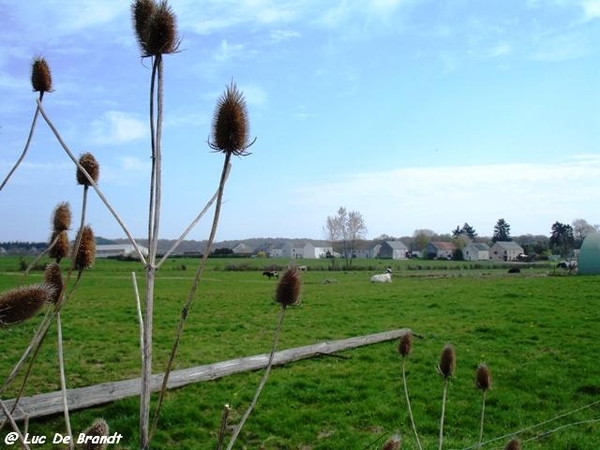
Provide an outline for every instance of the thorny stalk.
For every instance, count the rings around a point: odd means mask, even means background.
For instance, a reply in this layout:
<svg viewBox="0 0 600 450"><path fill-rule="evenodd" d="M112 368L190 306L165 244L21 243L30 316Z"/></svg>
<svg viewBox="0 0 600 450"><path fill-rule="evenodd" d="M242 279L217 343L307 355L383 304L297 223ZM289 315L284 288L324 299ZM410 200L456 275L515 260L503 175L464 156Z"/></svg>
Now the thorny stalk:
<svg viewBox="0 0 600 450"><path fill-rule="evenodd" d="M415 423L411 405L408 389L406 377L405 364L405 359L407 358L402 358L401 366L402 368L402 376L405 394L409 415L411 422L411 424L419 449L422 450L422 446L418 435L416 425Z"/></svg>
<svg viewBox="0 0 600 450"><path fill-rule="evenodd" d="M63 347L62 329L60 312L56 313L57 329L57 338L58 352L60 376L60 381L64 414L67 436L69 436L69 449L74 449L73 436L71 427L67 397L67 391L65 371Z"/></svg>
<svg viewBox="0 0 600 450"><path fill-rule="evenodd" d="M247 410L246 410L239 423L236 427L231 439L227 447L227 450L231 450L233 447L246 421L253 410L264 387L268 378L273 362L274 355L277 345L286 309L286 305L282 305L281 311L274 335L272 347L269 357L268 363L262 378L258 386L253 399Z"/></svg>
<svg viewBox="0 0 600 450"><path fill-rule="evenodd" d="M484 424L485 410L486 396L487 390L483 390L482 397L482 406L481 410L480 427L479 439L477 448L481 448L482 447L483 437Z"/></svg>
<svg viewBox="0 0 600 450"><path fill-rule="evenodd" d="M174 362L185 323L187 317L199 285L200 280L207 263L209 253L217 231L225 185L230 169L230 165L231 153L226 153L218 189L217 198L212 225L208 241L200 263L197 269L193 283L181 312L181 314L174 342L165 371L156 410L153 421L151 435L155 432L158 424L159 416L166 391L171 370Z"/></svg>
<svg viewBox="0 0 600 450"><path fill-rule="evenodd" d="M146 259L134 238L118 214L104 195L97 184L87 172L65 143L58 131L44 110L40 102L38 100L38 106L40 113L64 150L77 167L85 176L89 181L91 186L109 211L113 216L124 232L126 236L134 248L138 257L143 264L146 264Z"/></svg>
<svg viewBox="0 0 600 450"><path fill-rule="evenodd" d="M20 156L1 184L0 185L0 191L2 190L9 180L13 174L17 169L25 157L31 143L39 114L40 110L39 105L35 111L27 140L24 148ZM43 96L43 92L40 92L39 103L41 103Z"/></svg>
<svg viewBox="0 0 600 450"><path fill-rule="evenodd" d="M449 382L448 378L444 378L443 394L442 403L442 408L440 420L439 433L439 450L443 450L443 435L444 423L446 403L447 393L448 382Z"/></svg>

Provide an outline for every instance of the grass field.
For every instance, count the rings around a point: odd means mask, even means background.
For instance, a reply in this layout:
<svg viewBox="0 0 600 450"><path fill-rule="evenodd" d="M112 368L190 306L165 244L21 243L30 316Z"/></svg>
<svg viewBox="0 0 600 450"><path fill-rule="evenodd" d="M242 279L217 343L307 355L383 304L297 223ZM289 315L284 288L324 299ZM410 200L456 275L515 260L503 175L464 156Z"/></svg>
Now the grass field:
<svg viewBox="0 0 600 450"><path fill-rule="evenodd" d="M326 261L313 261L303 277L302 305L287 310L278 349L408 327L419 337L407 362L408 381L415 418L424 448L436 448L443 382L435 370L443 344L452 343L457 352L457 370L449 389L444 449L465 449L477 443L481 395L474 387L473 374L480 361L489 364L495 385L488 395L484 441L502 437L482 448L503 448L512 432L542 424L519 435L525 449L600 449L600 342L600 277L566 276L547 265L524 266L520 274L507 275L507 266L458 262L393 262L393 284L369 284L369 275L382 271L389 261L355 261L357 271L329 271ZM324 450L380 448L387 437L398 430L404 438L403 450L417 448L407 414L396 342L388 342L294 363L273 370L257 406L241 434L236 448ZM62 312L68 386L75 387L135 377L140 375L139 334L130 272L135 271L141 285L144 271L137 263L98 260ZM268 352L279 309L272 299L277 281L261 276L263 268L277 260L222 260L211 260L188 319L178 355L176 369ZM261 371L236 375L175 390L168 394L153 449L214 449L223 403L231 404L234 423L249 404L261 375ZM155 372L163 371L178 321L198 260L172 259L159 272L155 304ZM139 402L137 397L72 414L73 431L85 429L96 417L105 417L112 429L126 436L120 448L137 448ZM59 389L55 326L40 353L25 393L29 394ZM39 322L38 318L22 325L0 329L3 346L0 374L7 374L18 359ZM0 258L0 290L41 280L42 273L35 271L24 280L15 258ZM29 432L50 435L64 432L64 420L58 416L30 422ZM18 383L14 383L6 397L14 396ZM569 412L564 418L544 423ZM57 448L51 445L34 448Z"/></svg>

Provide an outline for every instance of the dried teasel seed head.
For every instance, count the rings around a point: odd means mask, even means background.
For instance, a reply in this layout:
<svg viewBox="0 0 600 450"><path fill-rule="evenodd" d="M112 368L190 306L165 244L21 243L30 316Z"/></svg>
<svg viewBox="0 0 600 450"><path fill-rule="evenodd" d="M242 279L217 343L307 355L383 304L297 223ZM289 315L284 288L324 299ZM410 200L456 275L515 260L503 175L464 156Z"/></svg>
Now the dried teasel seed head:
<svg viewBox="0 0 600 450"><path fill-rule="evenodd" d="M67 202L60 203L55 209L53 216L53 231L65 231L69 229L71 225L72 216L69 203Z"/></svg>
<svg viewBox="0 0 600 450"><path fill-rule="evenodd" d="M212 142L208 143L213 150L238 156L243 156L247 155L249 127L248 126L248 117L246 105L243 95L233 82L226 89L225 93L218 99L216 109L213 117L212 132Z"/></svg>
<svg viewBox="0 0 600 450"><path fill-rule="evenodd" d="M46 303L50 302L55 291L51 285L44 283L44 284L25 286L16 288L6 292L0 296L0 327L3 327L20 323L25 321L35 316L38 312Z"/></svg>
<svg viewBox="0 0 600 450"><path fill-rule="evenodd" d="M94 156L90 153L85 153L80 156L79 160L79 164L83 167L90 176L95 183L97 183L99 178L99 165L97 161ZM87 177L85 176L84 172L77 168L77 172L76 176L78 185L90 186L91 184Z"/></svg>
<svg viewBox="0 0 600 450"><path fill-rule="evenodd" d="M516 438L512 438L506 446L504 450L520 450L521 448L520 443Z"/></svg>
<svg viewBox="0 0 600 450"><path fill-rule="evenodd" d="M296 305L300 302L301 280L300 274L297 268L293 267L287 269L281 277L276 288L275 300L281 305L285 307L287 306Z"/></svg>
<svg viewBox="0 0 600 450"><path fill-rule="evenodd" d="M401 438L399 434L396 434L393 436L385 442L382 448L382 450L399 450L401 447L401 442L402 444Z"/></svg>
<svg viewBox="0 0 600 450"><path fill-rule="evenodd" d="M476 371L476 378L475 383L477 388L485 391L491 389L492 383L491 373L487 365L482 363L478 367Z"/></svg>
<svg viewBox="0 0 600 450"><path fill-rule="evenodd" d="M412 351L413 337L412 333L413 332L409 331L408 332L404 334L401 338L399 343L398 350L400 354L403 358L407 357Z"/></svg>
<svg viewBox="0 0 600 450"><path fill-rule="evenodd" d="M40 92L40 95L43 95L43 93L52 91L52 83L51 72L49 67L46 61L43 57L36 57L32 63L31 84L32 82L33 91Z"/></svg>
<svg viewBox="0 0 600 450"><path fill-rule="evenodd" d="M441 354L440 361L438 368L439 373L446 379L447 379L453 375L455 368L456 361L454 348L450 345L446 344L443 349Z"/></svg>
<svg viewBox="0 0 600 450"><path fill-rule="evenodd" d="M52 297L50 299L51 303L56 304L59 302L64 286L63 280L60 267L58 263L51 263L46 266L45 272L45 282L52 287L53 291Z"/></svg>
<svg viewBox="0 0 600 450"><path fill-rule="evenodd" d="M51 238L50 244L52 245L49 251L49 256L59 262L64 258L68 257L69 251L69 240L68 236L67 231L54 231Z"/></svg>
<svg viewBox="0 0 600 450"><path fill-rule="evenodd" d="M166 0L154 4L152 13L149 17L145 16L146 12L142 14L142 22L140 26L145 26L146 35L144 45L141 46L145 52L145 56L157 56L163 54L173 53L177 51L179 44L179 40L177 32L176 18L174 13ZM144 25L144 20L149 21Z"/></svg>
<svg viewBox="0 0 600 450"><path fill-rule="evenodd" d="M93 424L82 433L87 437L101 437L109 435L109 427L106 421L101 418L97 418L93 423ZM102 442L101 438L97 440L93 439L86 440L79 448L83 450L103 450L107 448L107 442Z"/></svg>
<svg viewBox="0 0 600 450"><path fill-rule="evenodd" d="M147 44L151 20L156 8L155 0L137 0L132 3L131 8L134 28L139 45L144 55L149 55Z"/></svg>
<svg viewBox="0 0 600 450"><path fill-rule="evenodd" d="M73 259L74 261L74 268L79 271L89 268L93 265L95 259L96 247L94 235L90 226L84 226L81 232L80 236L78 236L79 243L78 248L74 250L76 254Z"/></svg>

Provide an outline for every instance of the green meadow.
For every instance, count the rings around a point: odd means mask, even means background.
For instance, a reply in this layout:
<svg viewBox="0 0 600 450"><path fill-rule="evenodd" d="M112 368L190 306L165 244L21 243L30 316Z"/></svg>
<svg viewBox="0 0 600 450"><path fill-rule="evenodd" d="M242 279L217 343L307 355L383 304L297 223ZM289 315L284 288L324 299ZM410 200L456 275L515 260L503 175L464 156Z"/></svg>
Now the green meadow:
<svg viewBox="0 0 600 450"><path fill-rule="evenodd" d="M448 342L456 348L457 369L449 387L444 430L444 449L474 448L478 441L482 394L474 386L474 373L479 363L485 362L492 371L493 387L487 396L483 449L502 449L516 432L524 449L600 449L600 277L567 275L547 264L522 266L520 274L507 274L508 265L446 261L393 261L394 281L390 284L371 284L370 275L382 272L390 262L357 260L352 270L329 270L328 261L303 261L310 269L303 273L302 304L287 309L278 350L407 327L415 334L414 348L406 363L408 385L417 428L424 448L437 448L443 382L436 370L442 348ZM396 431L403 435L403 449L418 449L410 424L402 382L398 342L392 341L324 356L320 356L274 368L255 409L244 428L235 448L316 450L377 449ZM70 388L140 376L139 329L131 276L134 272L142 292L145 274L139 263L100 260L86 273L61 312L67 379ZM286 261L258 259L210 259L186 323L176 362L176 369L269 352L279 309L273 298L277 281L262 276L262 270ZM215 449L223 404L231 405L231 422L235 424L251 401L263 371L255 371L191 385L168 392L152 449ZM171 259L159 270L155 300L155 372L163 372L183 305L193 280L198 259ZM125 436L118 448L136 448L138 440L139 399L134 397L71 414L74 433L84 429L97 417L105 418L112 430ZM25 395L59 390L56 331L53 325L38 356L25 389ZM28 322L0 329L3 346L0 371L4 379L26 347L43 315ZM0 290L41 281L44 272L32 271L25 279L16 258L0 258ZM64 433L64 417L58 415L30 421L27 429L33 434ZM4 397L13 398L22 378L15 380ZM0 449L4 444L5 427L0 433ZM38 445L38 449L65 447Z"/></svg>

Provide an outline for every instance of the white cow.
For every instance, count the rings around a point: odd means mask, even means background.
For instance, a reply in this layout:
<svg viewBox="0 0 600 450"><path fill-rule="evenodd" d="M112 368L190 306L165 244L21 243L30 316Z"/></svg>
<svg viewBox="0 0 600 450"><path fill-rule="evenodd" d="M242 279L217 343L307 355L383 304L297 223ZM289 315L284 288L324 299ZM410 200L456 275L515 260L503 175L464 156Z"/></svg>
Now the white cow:
<svg viewBox="0 0 600 450"><path fill-rule="evenodd" d="M373 275L371 278L371 282L382 283L391 283L392 281L392 277L391 270L387 268L387 272L385 274L381 274Z"/></svg>

